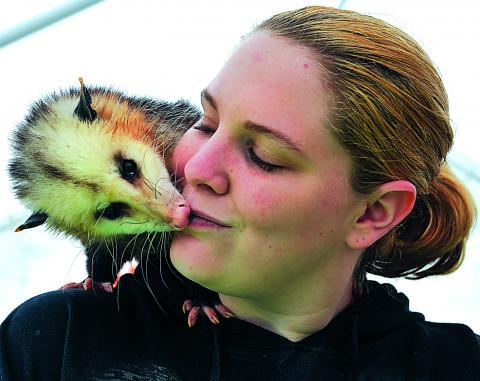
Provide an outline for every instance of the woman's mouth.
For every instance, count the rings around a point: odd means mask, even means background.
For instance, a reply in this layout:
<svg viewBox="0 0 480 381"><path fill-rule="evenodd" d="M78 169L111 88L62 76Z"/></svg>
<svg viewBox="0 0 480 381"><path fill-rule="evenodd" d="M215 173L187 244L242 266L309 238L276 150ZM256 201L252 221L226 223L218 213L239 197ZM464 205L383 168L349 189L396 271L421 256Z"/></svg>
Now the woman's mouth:
<svg viewBox="0 0 480 381"><path fill-rule="evenodd" d="M225 223L217 219L199 211L191 210L189 217L189 221L188 228L211 229L222 229L231 228L232 226Z"/></svg>

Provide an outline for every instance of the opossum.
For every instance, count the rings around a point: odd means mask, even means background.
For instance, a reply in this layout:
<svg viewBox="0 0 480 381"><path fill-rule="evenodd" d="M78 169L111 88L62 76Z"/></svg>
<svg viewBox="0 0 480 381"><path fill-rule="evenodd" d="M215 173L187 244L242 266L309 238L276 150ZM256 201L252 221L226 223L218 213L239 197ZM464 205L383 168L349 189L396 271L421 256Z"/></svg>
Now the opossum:
<svg viewBox="0 0 480 381"><path fill-rule="evenodd" d="M167 169L171 164L172 150L184 132L200 118L200 112L187 101L168 102L142 97L132 97L110 88L92 87L88 90L80 77L80 90L73 88L54 93L39 100L32 106L25 119L14 131L12 138L13 157L8 165L15 195L34 213L16 230L19 231L44 224L50 229L79 239L85 247L89 279L99 282L113 282L122 263L145 249L161 245L161 239L147 239L151 233L160 233L182 229L189 223L189 207L175 187ZM217 322L216 317L208 315L212 321Z"/></svg>

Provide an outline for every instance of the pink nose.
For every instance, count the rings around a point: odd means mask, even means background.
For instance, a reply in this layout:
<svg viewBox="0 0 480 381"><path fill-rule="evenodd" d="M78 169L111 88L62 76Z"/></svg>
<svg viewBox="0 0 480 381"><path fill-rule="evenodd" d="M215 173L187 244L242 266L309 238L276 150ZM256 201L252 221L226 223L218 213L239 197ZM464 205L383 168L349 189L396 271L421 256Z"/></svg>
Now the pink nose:
<svg viewBox="0 0 480 381"><path fill-rule="evenodd" d="M171 210L169 214L170 222L171 226L178 230L182 230L188 225L189 221L190 209L188 205L185 201L183 201L177 205Z"/></svg>

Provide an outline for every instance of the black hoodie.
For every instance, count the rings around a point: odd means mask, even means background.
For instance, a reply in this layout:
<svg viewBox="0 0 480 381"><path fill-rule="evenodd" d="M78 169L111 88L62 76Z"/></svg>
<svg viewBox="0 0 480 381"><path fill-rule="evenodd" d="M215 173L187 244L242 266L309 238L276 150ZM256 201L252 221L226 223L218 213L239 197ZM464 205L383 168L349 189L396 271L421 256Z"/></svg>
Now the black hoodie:
<svg viewBox="0 0 480 381"><path fill-rule="evenodd" d="M324 329L296 343L249 323L236 319L222 319L220 325L213 325L203 318L194 327L189 329L181 310L182 302L176 293L177 285L169 279L167 288L161 280L150 277L148 287L142 274L122 276L118 291L113 294L87 292L80 290L57 291L41 295L29 300L12 312L0 327L0 377L1 381L108 380L258 380L262 381L315 380L390 380L480 380L480 351L479 338L465 325L426 322L422 314L409 311L407 298L390 285L368 282L368 292L335 317Z"/></svg>

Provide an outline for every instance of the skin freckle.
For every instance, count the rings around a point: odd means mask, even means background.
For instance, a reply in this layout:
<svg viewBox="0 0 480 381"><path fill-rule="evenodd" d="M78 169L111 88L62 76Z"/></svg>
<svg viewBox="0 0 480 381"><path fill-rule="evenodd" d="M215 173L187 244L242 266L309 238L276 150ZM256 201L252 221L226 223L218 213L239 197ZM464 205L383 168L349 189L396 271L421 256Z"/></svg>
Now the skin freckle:
<svg viewBox="0 0 480 381"><path fill-rule="evenodd" d="M255 52L254 54L253 52L253 58L254 62L258 62L262 61L262 56L259 52Z"/></svg>

